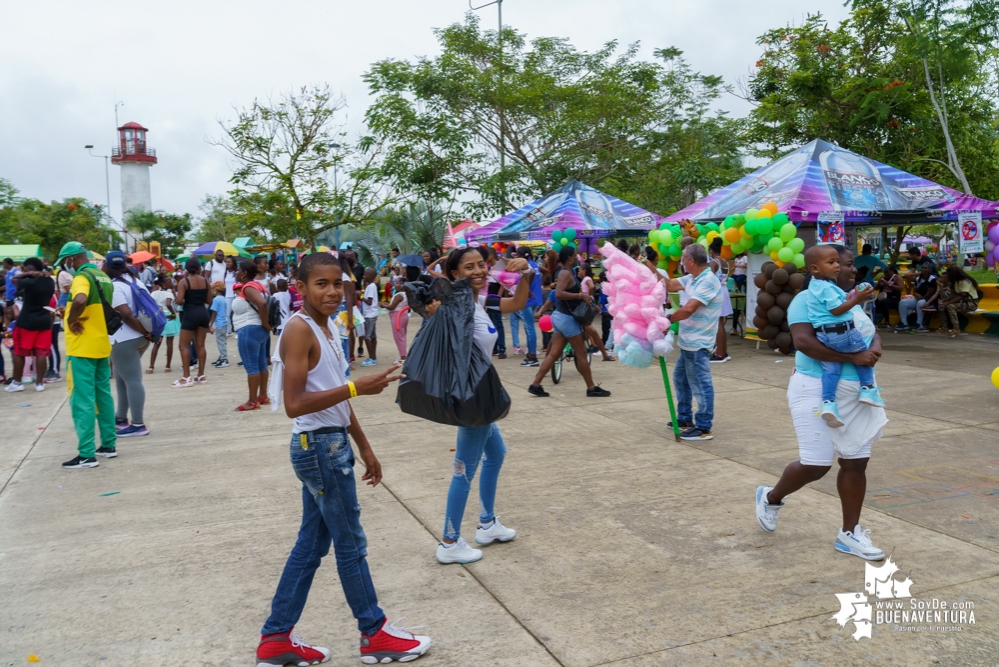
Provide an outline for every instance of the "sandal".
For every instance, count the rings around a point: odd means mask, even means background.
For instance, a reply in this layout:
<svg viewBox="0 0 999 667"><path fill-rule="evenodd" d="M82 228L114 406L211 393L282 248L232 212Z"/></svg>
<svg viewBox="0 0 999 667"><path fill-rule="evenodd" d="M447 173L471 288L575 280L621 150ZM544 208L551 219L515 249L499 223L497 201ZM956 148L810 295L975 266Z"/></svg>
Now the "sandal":
<svg viewBox="0 0 999 667"><path fill-rule="evenodd" d="M247 403L239 405L234 409L237 411L249 411L259 409L259 402L250 402L252 403Z"/></svg>
<svg viewBox="0 0 999 667"><path fill-rule="evenodd" d="M168 367L166 367L163 372L166 373L171 373L172 371L172 369Z"/></svg>
<svg viewBox="0 0 999 667"><path fill-rule="evenodd" d="M152 374L154 373L154 369L151 367L147 369L146 369L145 373L148 374Z"/></svg>
<svg viewBox="0 0 999 667"><path fill-rule="evenodd" d="M206 383L208 378L204 375L200 375L202 376L198 376L194 377L194 382L197 383Z"/></svg>
<svg viewBox="0 0 999 667"><path fill-rule="evenodd" d="M263 398L255 402L259 405L269 405L271 402L268 396Z"/></svg>
<svg viewBox="0 0 999 667"><path fill-rule="evenodd" d="M170 386L173 387L180 388L193 386L194 382L194 379L190 377L182 377L172 382Z"/></svg>

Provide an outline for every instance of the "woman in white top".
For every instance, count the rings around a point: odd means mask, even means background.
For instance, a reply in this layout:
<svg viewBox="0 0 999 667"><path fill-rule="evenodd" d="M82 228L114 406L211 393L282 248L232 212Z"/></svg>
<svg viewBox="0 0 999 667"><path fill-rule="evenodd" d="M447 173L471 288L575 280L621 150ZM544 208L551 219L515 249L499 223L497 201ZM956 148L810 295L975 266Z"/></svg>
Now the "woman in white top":
<svg viewBox="0 0 999 667"><path fill-rule="evenodd" d="M117 437L144 436L150 433L144 424L144 409L145 393L142 381L142 355L150 344L152 337L135 315L137 308L134 291L146 291L145 285L129 272L124 254L120 251L111 251L106 255L104 271L112 281L114 291L111 305L120 314L123 321L122 326L111 336L112 348L110 358L113 365L117 394L115 423ZM128 417L130 411L132 419L130 425Z"/></svg>
<svg viewBox="0 0 999 667"><path fill-rule="evenodd" d="M236 295L233 304L233 320L237 335L237 343L240 357L247 375L249 398L247 402L237 407L238 412L257 409L263 404L268 404L267 389L269 375L267 363L267 351L270 338L270 327L266 311L265 288L259 281L260 275L258 265L247 259L240 264L240 277L243 282L235 287Z"/></svg>
<svg viewBox="0 0 999 667"><path fill-rule="evenodd" d="M498 476L504 460L506 449L498 426L494 423L479 427L458 427L457 445L453 466L454 471L447 498L443 538L437 549L436 558L441 563L469 563L482 559L482 550L470 548L460 536L461 523L474 474L481 461L482 467L479 488L481 509L475 541L480 544L488 544L494 541L506 542L514 539L517 531L502 526L493 512ZM445 266L448 279L455 280L468 278L476 298L473 338L489 360L497 339L498 333L485 309L487 305L488 255L486 248L461 247L449 253ZM524 308L529 296L532 272L525 258L507 259L507 271L521 271L522 277L512 298L490 297L489 307L503 313L515 312Z"/></svg>
<svg viewBox="0 0 999 667"><path fill-rule="evenodd" d="M235 331L232 319L232 306L235 296L233 288L237 282L238 263L236 257L232 256L226 256L225 261L226 269L224 277L224 282L226 289L225 297L227 306L228 329L228 333L232 333Z"/></svg>
<svg viewBox="0 0 999 667"><path fill-rule="evenodd" d="M380 306L388 310L390 327L400 356L395 363L406 360L407 350L407 331L409 320L409 309L407 297L403 287L403 279L401 275L394 275L392 281L395 292L390 302L381 301Z"/></svg>
<svg viewBox="0 0 999 667"><path fill-rule="evenodd" d="M716 336L716 349L708 361L714 363L723 363L731 359L727 352L727 333L725 327L726 319L734 313L732 306L727 284L727 280L730 267L729 261L721 257L722 239L718 236L711 244L709 250L710 255L709 268L714 272L722 287L723 301L719 324Z"/></svg>

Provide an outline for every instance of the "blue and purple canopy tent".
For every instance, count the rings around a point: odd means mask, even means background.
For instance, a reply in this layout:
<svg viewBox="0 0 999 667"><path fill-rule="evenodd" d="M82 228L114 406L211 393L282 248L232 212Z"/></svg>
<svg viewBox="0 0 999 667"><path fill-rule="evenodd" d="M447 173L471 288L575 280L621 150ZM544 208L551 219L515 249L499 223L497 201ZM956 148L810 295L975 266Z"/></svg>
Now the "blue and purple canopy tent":
<svg viewBox="0 0 999 667"><path fill-rule="evenodd" d="M645 210L599 191L573 179L561 188L493 222L466 235L467 240L476 242L498 241L549 240L553 231L563 231L572 227L576 232L576 239L590 239L601 237L631 235L644 235L660 222L660 218Z"/></svg>
<svg viewBox="0 0 999 667"><path fill-rule="evenodd" d="M720 221L729 215L739 214L772 200L797 225L813 226L822 213L841 212L844 225L882 226L918 223L956 222L959 212L980 211L983 218L996 218L999 204L968 195L817 139L666 218L673 223L687 218L696 222Z"/></svg>

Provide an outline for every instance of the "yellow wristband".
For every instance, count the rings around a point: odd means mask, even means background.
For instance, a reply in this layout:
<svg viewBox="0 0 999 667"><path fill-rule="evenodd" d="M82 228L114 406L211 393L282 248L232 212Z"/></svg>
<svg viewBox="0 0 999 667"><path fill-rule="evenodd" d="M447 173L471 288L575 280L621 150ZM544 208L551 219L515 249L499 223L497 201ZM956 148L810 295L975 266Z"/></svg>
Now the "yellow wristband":
<svg viewBox="0 0 999 667"><path fill-rule="evenodd" d="M358 396L355 383L349 380L348 385L350 394L350 398L354 398Z"/></svg>

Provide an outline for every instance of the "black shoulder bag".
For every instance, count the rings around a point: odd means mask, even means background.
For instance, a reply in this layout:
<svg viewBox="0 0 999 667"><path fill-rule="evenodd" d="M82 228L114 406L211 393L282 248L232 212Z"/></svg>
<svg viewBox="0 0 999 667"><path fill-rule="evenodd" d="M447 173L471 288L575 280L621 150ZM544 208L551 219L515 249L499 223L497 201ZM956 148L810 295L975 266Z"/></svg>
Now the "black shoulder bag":
<svg viewBox="0 0 999 667"><path fill-rule="evenodd" d="M93 287L98 293L102 305L108 336L113 335L120 329L123 324L121 316L111 305L106 299L101 286L94 275L88 271L82 271L89 279Z"/></svg>

